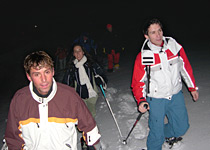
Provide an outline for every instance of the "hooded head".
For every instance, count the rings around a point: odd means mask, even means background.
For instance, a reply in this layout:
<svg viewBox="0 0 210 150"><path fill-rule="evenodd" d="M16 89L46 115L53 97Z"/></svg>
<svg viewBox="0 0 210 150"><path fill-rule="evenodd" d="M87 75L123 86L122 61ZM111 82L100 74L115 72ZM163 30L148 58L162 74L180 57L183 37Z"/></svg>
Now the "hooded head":
<svg viewBox="0 0 210 150"><path fill-rule="evenodd" d="M109 32L112 32L112 25L111 24L107 24L106 27Z"/></svg>

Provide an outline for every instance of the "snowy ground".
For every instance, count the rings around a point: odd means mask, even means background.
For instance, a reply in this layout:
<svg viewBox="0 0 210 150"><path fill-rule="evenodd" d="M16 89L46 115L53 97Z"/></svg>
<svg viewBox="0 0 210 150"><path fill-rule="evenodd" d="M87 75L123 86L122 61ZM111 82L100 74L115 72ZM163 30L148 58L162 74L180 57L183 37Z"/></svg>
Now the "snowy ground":
<svg viewBox="0 0 210 150"><path fill-rule="evenodd" d="M200 98L198 102L193 102L191 97L184 86L183 88L186 104L188 110L190 123L190 128L187 133L183 137L183 144L181 148L183 150L196 150L200 149L204 150L208 150L210 146L209 138L210 139L210 109L209 93L210 89L209 85L210 81L210 70L208 66L210 66L210 61L209 57L210 45L209 43L195 43L197 44L191 43L184 43L183 45L186 50L194 71L195 78L199 87ZM134 61L137 53L137 49L127 49L127 52L121 56L121 60L120 69L112 73L106 73L109 80L108 87L106 91L106 96L110 103L118 123L123 136L125 138L132 127L139 113L137 112L136 103L134 99L130 88L133 66ZM123 145L122 140L109 110L106 102L101 92L97 104L97 113L96 120L102 136L102 146L108 150L139 150L146 146L146 140L148 133L148 113L144 114L131 134L127 142L127 145ZM1 79L0 110L1 108L0 121L0 138L2 140L6 124L5 120L7 116L10 100L14 93L14 91L28 84L22 68L23 59L28 52L25 48L20 50L16 50L9 53L6 53L0 56L0 70L4 71L0 74ZM5 65L6 61L7 63L9 58L13 60ZM2 146L1 141L0 146Z"/></svg>

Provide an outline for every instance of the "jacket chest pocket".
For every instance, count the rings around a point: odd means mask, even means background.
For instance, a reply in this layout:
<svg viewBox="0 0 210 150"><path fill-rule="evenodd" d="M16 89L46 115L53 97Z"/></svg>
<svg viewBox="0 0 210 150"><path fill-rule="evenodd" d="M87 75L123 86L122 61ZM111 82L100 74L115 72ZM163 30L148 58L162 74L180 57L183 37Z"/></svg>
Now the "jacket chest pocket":
<svg viewBox="0 0 210 150"><path fill-rule="evenodd" d="M179 57L175 58L169 61L169 68L174 68L175 66L179 68L178 69L182 68L178 66L181 66L180 62L181 64L181 62L179 58L177 58Z"/></svg>
<svg viewBox="0 0 210 150"><path fill-rule="evenodd" d="M162 65L160 64L158 64L154 66L151 66L151 74L153 74L157 72L162 70Z"/></svg>

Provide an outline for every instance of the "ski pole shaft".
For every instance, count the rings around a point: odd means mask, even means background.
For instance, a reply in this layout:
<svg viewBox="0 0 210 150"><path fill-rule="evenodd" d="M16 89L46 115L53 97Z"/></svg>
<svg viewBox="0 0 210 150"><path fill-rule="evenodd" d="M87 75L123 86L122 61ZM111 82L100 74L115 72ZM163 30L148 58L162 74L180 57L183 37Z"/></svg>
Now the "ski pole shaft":
<svg viewBox="0 0 210 150"><path fill-rule="evenodd" d="M116 119L113 112L110 104L106 97L106 95L102 86L101 84L100 87L103 94L108 106L113 118L118 129L120 135L122 139L123 138L122 134Z"/></svg>
<svg viewBox="0 0 210 150"><path fill-rule="evenodd" d="M137 123L140 119L142 115L142 113L140 113L137 118L132 128L126 138L125 140L126 142L128 138L133 130Z"/></svg>
<svg viewBox="0 0 210 150"><path fill-rule="evenodd" d="M123 140L123 144L127 144L127 139L128 139L130 135L137 123L140 119L141 117L144 113L141 113L141 111L137 118L134 124L133 125L133 126L127 136L125 140ZM144 106L147 110L148 105L146 104Z"/></svg>

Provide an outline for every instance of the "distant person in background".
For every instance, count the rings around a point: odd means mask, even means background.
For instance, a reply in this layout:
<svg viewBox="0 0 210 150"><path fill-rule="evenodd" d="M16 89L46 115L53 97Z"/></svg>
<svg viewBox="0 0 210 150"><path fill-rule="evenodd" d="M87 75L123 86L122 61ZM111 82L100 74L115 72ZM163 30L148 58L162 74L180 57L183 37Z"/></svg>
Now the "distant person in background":
<svg viewBox="0 0 210 150"><path fill-rule="evenodd" d="M68 54L67 48L62 45L58 45L57 49L55 53L56 58L55 65L55 76L54 76L56 81L58 82L62 82L63 77L65 72L67 62L67 58Z"/></svg>
<svg viewBox="0 0 210 150"><path fill-rule="evenodd" d="M187 110L185 104L184 97L182 91L182 78L183 78L192 96L194 101L197 101L199 96L195 82L192 68L183 47L172 38L163 36L163 31L161 22L157 19L152 19L145 23L145 26L143 32L146 39L142 47L141 52L137 55L134 67L132 82L132 85L131 85L134 96L138 104L138 110L143 113L149 109L149 125L150 131L147 140L147 150L162 150L162 146L165 140L165 145L171 148L176 145L178 147L183 135L188 131L189 125ZM164 124L165 115L166 117L167 115L168 123ZM144 104L148 104L148 109L144 108Z"/></svg>
<svg viewBox="0 0 210 150"><path fill-rule="evenodd" d="M123 46L122 48L122 42L120 38L117 33L113 30L113 28L111 24L107 24L106 27L106 31L104 37L103 48L103 52L107 54L108 58L108 70L106 71L111 72L113 72L113 68L117 69L119 68L120 56L120 51L125 49L124 48Z"/></svg>
<svg viewBox="0 0 210 150"><path fill-rule="evenodd" d="M56 71L58 71L62 70L66 68L66 64L67 54L68 56L67 48L66 48L61 45L60 44L57 48L55 55L56 57Z"/></svg>
<svg viewBox="0 0 210 150"><path fill-rule="evenodd" d="M91 55L93 59L97 60L97 49L98 45L96 44L95 40L93 40L90 36L88 32L85 32L81 34L78 38L74 40L72 45L76 44L80 44L81 46L85 48L86 52L90 54Z"/></svg>
<svg viewBox="0 0 210 150"><path fill-rule="evenodd" d="M56 82L53 77L54 75L54 66L51 57L44 51L30 53L24 60L24 66L27 78L30 82L29 86L23 88L17 91L11 102L9 111L5 136L6 141L9 150L26 150L30 149L43 150L43 149L50 150L62 150L66 149L73 150L77 150L77 132L75 126L76 125L83 133L84 138L90 150L101 150L99 141L101 136L98 131L95 121L84 102L75 91L74 89L66 85Z"/></svg>

